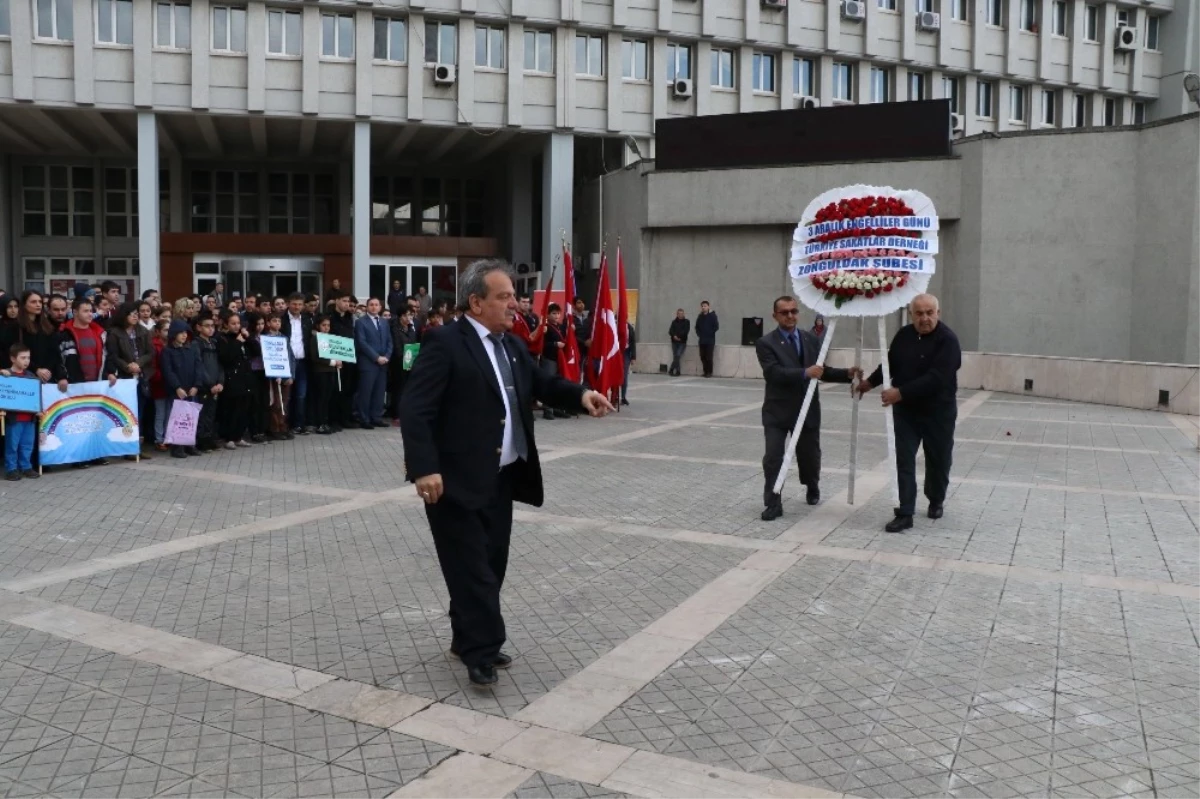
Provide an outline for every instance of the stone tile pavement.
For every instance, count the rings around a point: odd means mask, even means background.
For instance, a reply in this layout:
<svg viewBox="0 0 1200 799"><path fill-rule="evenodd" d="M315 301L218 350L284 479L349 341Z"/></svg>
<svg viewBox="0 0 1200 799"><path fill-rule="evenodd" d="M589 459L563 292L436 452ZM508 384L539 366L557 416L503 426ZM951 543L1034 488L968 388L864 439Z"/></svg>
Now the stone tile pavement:
<svg viewBox="0 0 1200 799"><path fill-rule="evenodd" d="M513 666L492 692L472 689L450 656L446 598L422 510L403 483L403 451L397 430L313 437L178 462L123 463L0 487L0 794L16 796L420 796L593 797L654 796L1194 796L1200 794L1200 563L1196 445L1164 414L964 391L947 516L896 537L880 531L890 512L882 412L869 400L862 407L857 504L847 506L850 400L837 386L823 396L824 502L815 509L796 501L792 483L782 521L761 523L759 382L638 377L625 412L609 419L538 421L547 481L547 506L518 512L504 601Z"/></svg>

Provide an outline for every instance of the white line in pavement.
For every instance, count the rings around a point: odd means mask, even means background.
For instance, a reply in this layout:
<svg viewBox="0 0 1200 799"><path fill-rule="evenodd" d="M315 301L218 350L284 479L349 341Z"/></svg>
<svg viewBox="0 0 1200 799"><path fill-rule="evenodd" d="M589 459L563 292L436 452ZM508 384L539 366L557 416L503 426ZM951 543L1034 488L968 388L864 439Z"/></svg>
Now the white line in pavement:
<svg viewBox="0 0 1200 799"><path fill-rule="evenodd" d="M1171 413L1166 416L1179 431L1183 433L1190 443L1195 443L1196 447L1200 450L1200 424L1195 417Z"/></svg>
<svg viewBox="0 0 1200 799"><path fill-rule="evenodd" d="M172 475L188 478L200 478L214 482L253 487L288 492L304 493L313 495L345 498L371 496L363 491L302 483L295 483L250 477L243 475L195 469L190 469L143 461L138 463L122 462L116 464L124 468Z"/></svg>
<svg viewBox="0 0 1200 799"><path fill-rule="evenodd" d="M0 582L0 589L15 591L27 591L126 567L180 553L332 517L388 502L403 505L417 505L417 499L408 486L344 501L293 512L211 532L166 541L95 559Z"/></svg>
<svg viewBox="0 0 1200 799"><path fill-rule="evenodd" d="M637 750L432 701L424 698L376 687L165 632L72 607L0 590L0 620L266 697L370 725L389 725L393 731L463 750L392 795L408 797L494 797L507 795L537 771L596 784L611 778L631 786L624 792L643 797L668 796L636 766ZM720 767L706 766L675 758L658 756L655 779L674 784L691 784L704 774L693 796L730 796L723 786L741 786L753 796L826 796L819 788L763 778ZM634 770L625 769L626 763L635 763Z"/></svg>

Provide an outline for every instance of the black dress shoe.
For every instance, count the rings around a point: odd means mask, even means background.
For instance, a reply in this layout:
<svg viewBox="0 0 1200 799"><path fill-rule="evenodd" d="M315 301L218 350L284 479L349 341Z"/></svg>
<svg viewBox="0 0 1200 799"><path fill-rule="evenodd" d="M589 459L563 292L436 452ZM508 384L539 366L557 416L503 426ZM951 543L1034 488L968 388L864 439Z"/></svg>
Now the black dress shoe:
<svg viewBox="0 0 1200 799"><path fill-rule="evenodd" d="M931 519L938 519L942 518L944 511L942 504L930 504L927 515Z"/></svg>
<svg viewBox="0 0 1200 799"><path fill-rule="evenodd" d="M492 664L494 668L501 669L506 669L510 667L513 661L512 657L500 651L494 658Z"/></svg>
<svg viewBox="0 0 1200 799"><path fill-rule="evenodd" d="M807 490L806 499L807 505L814 506L818 504L820 500L820 492L818 487L814 486L810 486Z"/></svg>
<svg viewBox="0 0 1200 799"><path fill-rule="evenodd" d="M361 423L360 425L361 429L368 430L373 430L374 426L369 423Z"/></svg>
<svg viewBox="0 0 1200 799"><path fill-rule="evenodd" d="M470 682L475 685L482 686L490 686L499 681L494 668L491 664L474 667L468 667L468 674Z"/></svg>
<svg viewBox="0 0 1200 799"><path fill-rule="evenodd" d="M899 533L913 527L913 517L910 515L897 515L894 519L885 525L885 531L889 533Z"/></svg>
<svg viewBox="0 0 1200 799"><path fill-rule="evenodd" d="M777 504L768 505L762 513L760 518L764 521L772 521L781 517L783 514L782 505L777 503Z"/></svg>

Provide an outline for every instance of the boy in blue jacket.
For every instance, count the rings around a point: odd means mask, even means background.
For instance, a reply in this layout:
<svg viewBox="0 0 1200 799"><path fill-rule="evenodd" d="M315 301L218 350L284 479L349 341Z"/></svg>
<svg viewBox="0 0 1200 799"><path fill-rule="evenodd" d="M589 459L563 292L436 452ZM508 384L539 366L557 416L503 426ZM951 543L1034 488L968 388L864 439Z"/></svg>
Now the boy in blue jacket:
<svg viewBox="0 0 1200 799"><path fill-rule="evenodd" d="M179 319L171 323L168 333L168 342L161 355L162 372L168 400L166 411L169 419L171 406L175 400L197 402L197 397L202 387L202 368L199 351L192 346L189 340L190 331L186 321ZM172 458L185 458L189 455L200 456L201 452L194 446L187 447L172 445L169 450Z"/></svg>

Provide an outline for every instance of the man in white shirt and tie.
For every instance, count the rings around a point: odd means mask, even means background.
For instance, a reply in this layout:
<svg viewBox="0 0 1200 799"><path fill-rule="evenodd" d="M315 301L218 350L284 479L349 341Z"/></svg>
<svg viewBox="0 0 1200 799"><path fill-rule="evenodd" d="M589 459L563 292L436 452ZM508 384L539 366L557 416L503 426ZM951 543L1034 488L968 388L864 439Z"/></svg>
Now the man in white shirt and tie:
<svg viewBox="0 0 1200 799"><path fill-rule="evenodd" d="M599 417L614 409L604 396L538 370L522 341L509 334L517 308L512 269L503 261L490 260L473 263L460 275L458 308L464 314L458 321L428 332L401 398L401 425L407 469L424 503L450 599L451 653L463 660L471 684L488 687L497 681L496 669L510 666L512 658L500 650L506 638L499 594L507 566L514 500L540 506L543 500L542 476L534 437L533 406L535 399L550 407L580 409Z"/></svg>

